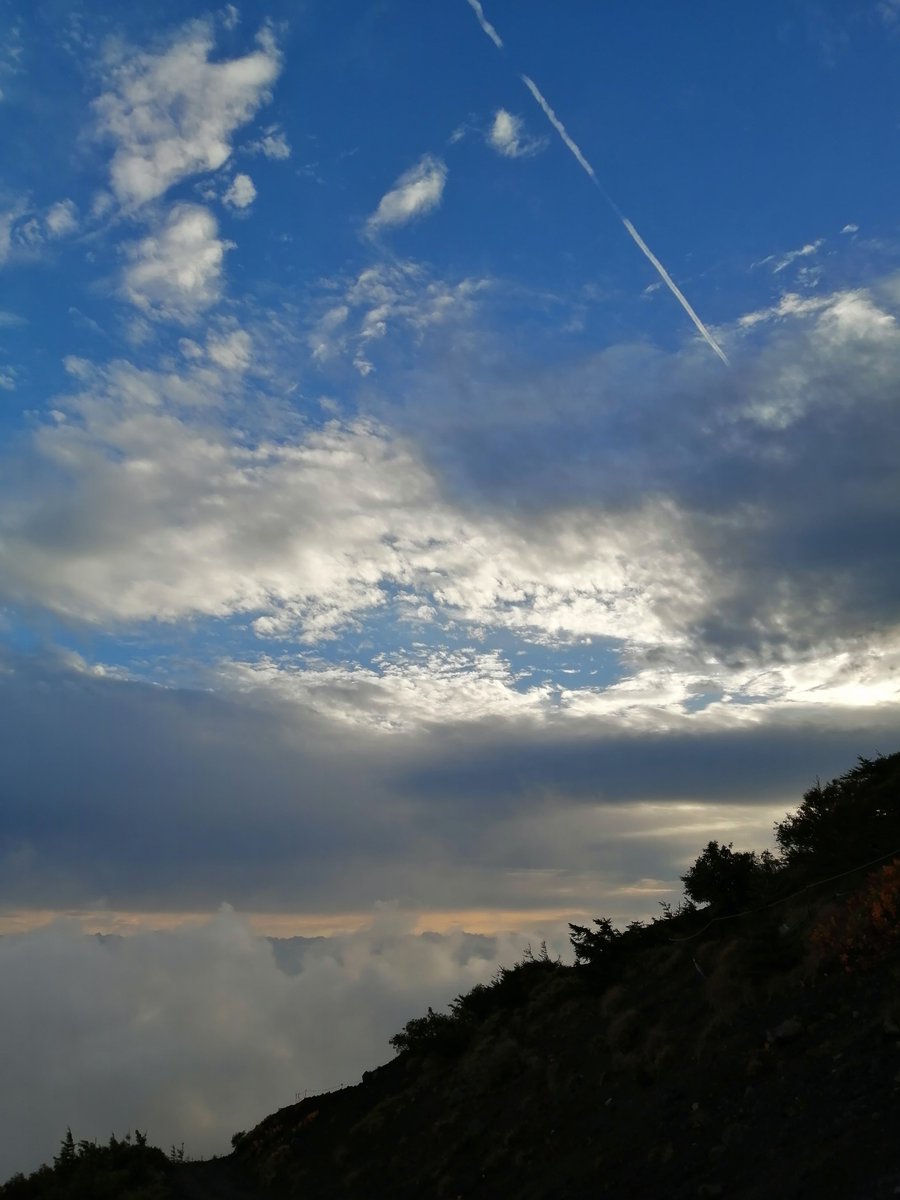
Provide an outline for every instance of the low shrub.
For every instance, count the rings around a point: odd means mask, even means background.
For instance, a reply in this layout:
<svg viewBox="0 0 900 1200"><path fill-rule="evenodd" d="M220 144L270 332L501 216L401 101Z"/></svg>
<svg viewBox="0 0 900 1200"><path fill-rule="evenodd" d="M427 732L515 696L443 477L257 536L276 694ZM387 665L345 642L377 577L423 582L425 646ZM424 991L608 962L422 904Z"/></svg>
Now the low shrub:
<svg viewBox="0 0 900 1200"><path fill-rule="evenodd" d="M862 889L850 897L838 912L832 912L815 927L811 935L812 944L826 963L837 963L847 972L867 967L900 950L900 857L873 873Z"/></svg>
<svg viewBox="0 0 900 1200"><path fill-rule="evenodd" d="M415 1054L455 1054L462 1050L469 1041L472 1030L470 1024L455 1015L438 1013L429 1007L425 1016L414 1018L407 1022L403 1029L388 1040L398 1053L408 1052Z"/></svg>

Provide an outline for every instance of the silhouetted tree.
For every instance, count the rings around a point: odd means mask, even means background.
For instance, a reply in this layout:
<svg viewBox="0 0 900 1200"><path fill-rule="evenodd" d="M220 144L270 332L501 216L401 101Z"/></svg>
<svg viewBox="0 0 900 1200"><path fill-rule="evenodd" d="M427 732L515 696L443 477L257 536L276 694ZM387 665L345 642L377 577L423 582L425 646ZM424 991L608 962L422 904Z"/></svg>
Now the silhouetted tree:
<svg viewBox="0 0 900 1200"><path fill-rule="evenodd" d="M76 1147L71 1128L67 1127L66 1134L62 1140L59 1153L54 1158L54 1165L58 1167L65 1167L75 1162L77 1157Z"/></svg>
<svg viewBox="0 0 900 1200"><path fill-rule="evenodd" d="M584 966L598 967L602 965L611 965L615 959L622 933L614 926L609 918L598 918L593 920L594 929L570 923L570 940L574 950L577 963Z"/></svg>
<svg viewBox="0 0 900 1200"><path fill-rule="evenodd" d="M770 854L763 857L752 851L734 851L733 843L721 844L714 840L709 843L688 871L680 877L687 897L696 904L709 904L725 912L734 912L752 902L755 891L762 878L774 868L775 859Z"/></svg>
<svg viewBox="0 0 900 1200"><path fill-rule="evenodd" d="M815 858L818 869L840 867L900 847L900 753L873 759L859 758L855 767L823 786L819 781L805 793L798 811L788 815L775 826L776 840L787 863L794 866Z"/></svg>

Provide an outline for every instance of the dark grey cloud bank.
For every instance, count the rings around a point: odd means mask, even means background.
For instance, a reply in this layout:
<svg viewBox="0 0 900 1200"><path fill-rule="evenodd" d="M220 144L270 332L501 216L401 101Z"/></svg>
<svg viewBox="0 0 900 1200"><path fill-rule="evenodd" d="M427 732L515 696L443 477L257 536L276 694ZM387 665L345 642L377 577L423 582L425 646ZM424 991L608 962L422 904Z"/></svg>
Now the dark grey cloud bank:
<svg viewBox="0 0 900 1200"><path fill-rule="evenodd" d="M276 891L296 868L304 871L290 891L313 898L326 862L328 874L345 869L360 856L388 857L399 850L390 814L367 788L366 772L378 763L356 752L341 754L341 737L311 716L305 725L293 722L291 713L223 699L205 692L165 688L85 674L57 663L18 659L0 680L7 720L3 728L7 798L2 830L7 854L5 876L6 903L62 906L104 899L126 907L203 908L231 898L284 907ZM30 901L18 891L29 878L37 887Z"/></svg>
<svg viewBox="0 0 900 1200"><path fill-rule="evenodd" d="M641 805L651 803L674 814L663 823L678 826L677 805L688 802L704 806L716 830L736 805L732 829L746 840L747 805L759 812L751 836L769 830L771 811L796 801L815 776L841 771L857 754L892 750L897 719L893 707L800 712L741 727L638 735L598 719L576 721L573 728L534 727L526 734L500 720L385 737L347 726L340 732L295 702L223 697L89 675L56 662L6 658L0 681L0 704L7 715L0 732L4 771L0 902L13 909L103 906L121 909L209 910L225 900L246 911L369 911L377 901L397 901L411 909L610 906L629 912L617 889L645 876L671 881L703 840L703 815L659 838Z"/></svg>

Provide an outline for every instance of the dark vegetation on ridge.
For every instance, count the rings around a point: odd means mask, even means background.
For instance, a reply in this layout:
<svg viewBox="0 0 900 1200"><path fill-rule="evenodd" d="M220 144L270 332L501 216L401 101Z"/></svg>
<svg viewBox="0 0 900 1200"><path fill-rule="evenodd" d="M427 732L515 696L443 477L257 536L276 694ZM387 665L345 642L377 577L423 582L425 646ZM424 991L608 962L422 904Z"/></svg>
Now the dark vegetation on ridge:
<svg viewBox="0 0 900 1200"><path fill-rule="evenodd" d="M67 1137L53 1165L0 1187L1 1200L100 1198L159 1200L170 1197L429 1200L515 1197L519 1200L579 1200L583 1197L721 1197L874 1200L900 1192L900 753L859 762L839 779L809 789L797 811L776 825L777 853L744 851L711 840L683 877L685 899L651 921L618 930L605 917L571 929L576 966L564 966L541 949L451 1003L448 1013L429 1010L391 1038L398 1057L355 1085L283 1108L248 1133L235 1134L230 1157L191 1164L147 1146L144 1135L99 1146Z"/></svg>

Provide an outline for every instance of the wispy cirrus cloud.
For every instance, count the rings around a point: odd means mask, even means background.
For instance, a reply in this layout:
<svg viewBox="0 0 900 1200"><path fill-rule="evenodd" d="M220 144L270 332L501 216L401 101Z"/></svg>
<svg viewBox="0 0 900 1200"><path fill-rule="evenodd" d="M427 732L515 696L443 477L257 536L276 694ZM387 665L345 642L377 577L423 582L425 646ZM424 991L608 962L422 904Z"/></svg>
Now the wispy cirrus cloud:
<svg viewBox="0 0 900 1200"><path fill-rule="evenodd" d="M15 224L27 207L24 202L20 201L4 211L0 211L0 267L9 259L13 246L13 229Z"/></svg>
<svg viewBox="0 0 900 1200"><path fill-rule="evenodd" d="M754 267L765 266L771 266L772 274L780 274L798 260L814 256L825 243L825 238L819 238L796 249L779 255L777 254L770 255L758 262L753 264ZM846 226L842 232L855 232L857 227L853 226Z"/></svg>
<svg viewBox="0 0 900 1200"><path fill-rule="evenodd" d="M766 308L749 312L741 315L737 322L739 328L749 328L762 322L814 313L826 308L832 303L834 298L827 295L803 297L793 292L787 292L781 296L777 304Z"/></svg>
<svg viewBox="0 0 900 1200"><path fill-rule="evenodd" d="M388 228L403 225L432 211L440 205L447 178L447 168L444 161L426 153L417 164L402 174L388 192L382 197L376 210L365 223L368 234L374 234Z"/></svg>
<svg viewBox="0 0 900 1200"><path fill-rule="evenodd" d="M94 103L97 132L114 143L109 182L119 202L128 206L140 206L163 195L174 183L197 173L217 170L230 158L233 132L252 118L265 101L281 67L281 57L270 33L264 29L257 49L243 57L223 62L210 61L214 46L212 25L198 20L188 25L162 51L126 53L108 68L109 87Z"/></svg>
<svg viewBox="0 0 900 1200"><path fill-rule="evenodd" d="M79 214L77 206L71 199L66 198L43 208L33 208L22 198L0 214L0 267L9 259L40 258L44 246L71 236L79 230Z"/></svg>
<svg viewBox="0 0 900 1200"><path fill-rule="evenodd" d="M264 128L260 137L248 143L244 149L251 153L260 154L269 159L283 162L291 156L292 150L284 131L280 125L274 124Z"/></svg>
<svg viewBox="0 0 900 1200"><path fill-rule="evenodd" d="M250 366L253 355L253 345L251 336L244 330L239 329L219 335L212 334L207 338L206 352L213 363L227 371L242 372Z"/></svg>
<svg viewBox="0 0 900 1200"><path fill-rule="evenodd" d="M347 356L361 375L366 376L375 370L375 346L390 342L389 334L406 333L418 344L429 331L442 327L461 329L472 316L479 296L490 288L490 280L473 278L450 282L435 277L421 264L407 260L367 267L345 283L338 296L329 295L327 308L316 318L306 340L316 364L324 365Z"/></svg>

